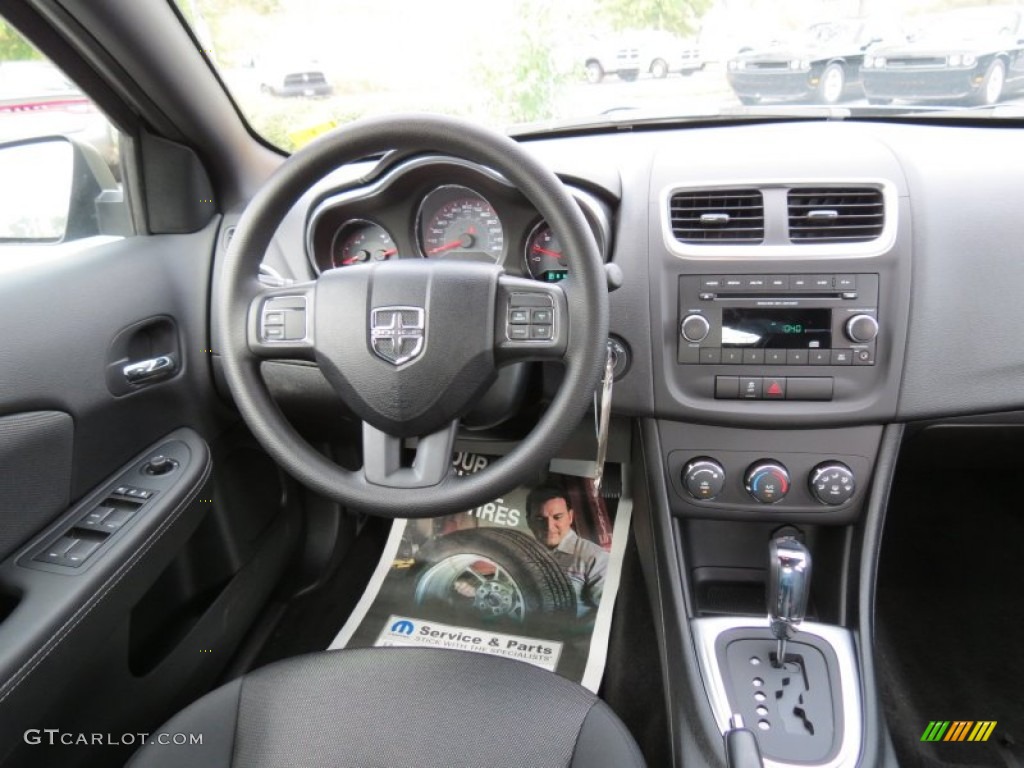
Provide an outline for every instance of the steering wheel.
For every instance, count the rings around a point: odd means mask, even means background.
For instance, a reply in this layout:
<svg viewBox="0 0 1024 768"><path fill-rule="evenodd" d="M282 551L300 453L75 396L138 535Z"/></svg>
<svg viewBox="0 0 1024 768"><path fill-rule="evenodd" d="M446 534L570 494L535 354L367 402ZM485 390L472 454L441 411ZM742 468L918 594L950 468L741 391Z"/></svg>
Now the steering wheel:
<svg viewBox="0 0 1024 768"><path fill-rule="evenodd" d="M606 277L594 236L576 203L558 178L509 138L460 119L429 115L369 117L318 138L284 162L251 201L238 224L225 258L214 302L224 375L239 411L262 447L291 475L311 489L346 506L383 517L429 517L473 508L530 479L546 465L584 416L604 363L608 325ZM309 187L342 165L390 150L443 153L492 168L518 188L559 235L570 262L570 277L553 285L508 275L496 264L403 258L327 271L314 281L268 290L257 280L259 266L281 221ZM458 420L495 379L500 366L528 360L554 360L564 364L564 377L552 402L530 433L507 454L473 476L457 477L451 461ZM262 361L290 359L315 362L339 397L363 422L363 468L353 471L339 467L313 448L281 414L259 372Z"/></svg>

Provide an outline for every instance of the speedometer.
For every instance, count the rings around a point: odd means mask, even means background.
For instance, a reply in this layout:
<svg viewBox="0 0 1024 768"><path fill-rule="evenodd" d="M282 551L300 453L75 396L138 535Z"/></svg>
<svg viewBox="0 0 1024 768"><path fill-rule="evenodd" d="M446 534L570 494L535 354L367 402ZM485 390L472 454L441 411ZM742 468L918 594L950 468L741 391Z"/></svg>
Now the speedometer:
<svg viewBox="0 0 1024 768"><path fill-rule="evenodd" d="M481 195L473 190L462 186L450 185L435 189L421 203L419 215L419 231L422 254L428 258L460 259L498 262L502 260L505 250L504 231L500 220L492 205Z"/></svg>

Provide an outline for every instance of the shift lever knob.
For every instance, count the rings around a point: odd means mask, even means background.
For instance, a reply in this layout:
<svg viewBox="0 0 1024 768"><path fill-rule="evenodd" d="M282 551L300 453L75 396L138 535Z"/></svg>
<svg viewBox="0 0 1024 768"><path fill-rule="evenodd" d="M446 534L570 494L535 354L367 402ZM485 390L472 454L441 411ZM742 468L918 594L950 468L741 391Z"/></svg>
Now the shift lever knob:
<svg viewBox="0 0 1024 768"><path fill-rule="evenodd" d="M771 630L778 643L776 665L784 664L786 642L794 635L796 626L805 618L809 594L811 571L811 558L809 550L793 536L783 536L771 540L769 550L769 563L770 575L768 595L768 610Z"/></svg>

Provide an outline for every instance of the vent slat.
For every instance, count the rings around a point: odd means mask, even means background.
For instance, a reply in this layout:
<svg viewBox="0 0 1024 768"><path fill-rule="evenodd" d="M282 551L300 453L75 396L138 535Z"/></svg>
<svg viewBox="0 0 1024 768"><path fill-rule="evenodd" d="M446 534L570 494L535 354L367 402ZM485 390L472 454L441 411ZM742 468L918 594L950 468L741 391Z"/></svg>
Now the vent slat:
<svg viewBox="0 0 1024 768"><path fill-rule="evenodd" d="M673 234L678 241L686 243L744 244L759 243L764 240L764 213L763 198L760 190L707 190L692 192L679 192L673 195L670 201L670 220Z"/></svg>
<svg viewBox="0 0 1024 768"><path fill-rule="evenodd" d="M833 242L867 242L878 238L883 231L885 214L882 192L875 188L817 188L790 190L787 197L788 201L789 236L791 241L822 243ZM811 212L823 210L835 211L837 215L831 218L811 217Z"/></svg>

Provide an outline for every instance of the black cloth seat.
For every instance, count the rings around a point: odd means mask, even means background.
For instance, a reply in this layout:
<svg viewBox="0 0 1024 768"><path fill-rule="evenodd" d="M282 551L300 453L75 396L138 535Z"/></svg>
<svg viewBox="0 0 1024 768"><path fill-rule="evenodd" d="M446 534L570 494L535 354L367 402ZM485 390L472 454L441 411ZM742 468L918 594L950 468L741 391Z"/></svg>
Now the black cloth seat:
<svg viewBox="0 0 1024 768"><path fill-rule="evenodd" d="M391 648L324 652L288 659L257 670L211 692L176 715L128 762L131 768L640 768L646 765L635 741L615 714L591 692L556 675L517 661L472 653L431 649ZM202 745L180 744L179 734L202 734Z"/></svg>

